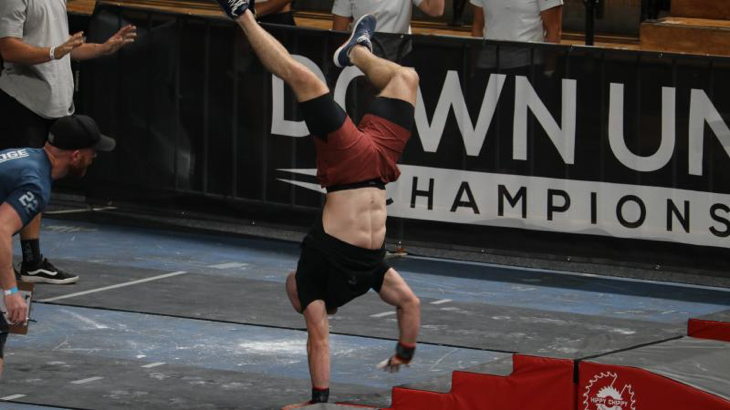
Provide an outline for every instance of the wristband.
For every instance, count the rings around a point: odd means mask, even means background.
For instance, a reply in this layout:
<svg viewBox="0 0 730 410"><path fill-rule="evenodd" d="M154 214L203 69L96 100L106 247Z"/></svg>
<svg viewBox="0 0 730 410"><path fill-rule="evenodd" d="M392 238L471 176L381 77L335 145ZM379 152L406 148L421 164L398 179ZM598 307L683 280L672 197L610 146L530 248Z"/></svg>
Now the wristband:
<svg viewBox="0 0 730 410"><path fill-rule="evenodd" d="M57 47L51 47L49 51L49 56L51 61L55 60L55 48Z"/></svg>
<svg viewBox="0 0 730 410"><path fill-rule="evenodd" d="M10 289L8 289L3 291L5 296L9 296L13 294L18 292L18 290L17 286Z"/></svg>
<svg viewBox="0 0 730 410"><path fill-rule="evenodd" d="M309 403L310 404L323 403L327 403L329 398L329 394L330 392L329 388L322 388L312 387L312 398Z"/></svg>
<svg viewBox="0 0 730 410"><path fill-rule="evenodd" d="M411 361L414 355L416 347L415 345L410 345L400 342L396 346L396 357L407 365Z"/></svg>

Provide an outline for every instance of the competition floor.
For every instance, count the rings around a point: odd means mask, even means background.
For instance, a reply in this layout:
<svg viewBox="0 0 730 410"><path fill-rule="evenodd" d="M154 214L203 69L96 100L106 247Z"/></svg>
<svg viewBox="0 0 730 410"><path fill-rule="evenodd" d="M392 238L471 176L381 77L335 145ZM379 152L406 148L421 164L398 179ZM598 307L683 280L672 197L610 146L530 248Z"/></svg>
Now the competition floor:
<svg viewBox="0 0 730 410"><path fill-rule="evenodd" d="M30 334L10 337L6 349L6 369L0 385L0 409L76 408L85 409L272 409L307 399L310 395L303 319L292 310L284 294L283 280L296 264L299 244L291 242L163 231L46 218L43 225L42 248L55 264L79 274L82 280L71 286L37 285ZM393 375L375 370L375 364L391 355L397 335L394 311L372 292L344 307L331 319L332 401L344 401L388 407L393 385L425 385L448 392L451 371L504 361L513 352L577 359L671 339L686 334L686 319L730 310L730 290L726 289L620 279L407 256L389 259L422 300L422 330L416 359L410 368Z"/></svg>

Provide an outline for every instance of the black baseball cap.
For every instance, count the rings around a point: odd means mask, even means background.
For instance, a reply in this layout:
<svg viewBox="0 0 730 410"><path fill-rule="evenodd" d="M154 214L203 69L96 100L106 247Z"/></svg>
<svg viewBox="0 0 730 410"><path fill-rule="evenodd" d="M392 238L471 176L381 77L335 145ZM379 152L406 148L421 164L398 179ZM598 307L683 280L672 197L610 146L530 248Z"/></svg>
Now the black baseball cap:
<svg viewBox="0 0 730 410"><path fill-rule="evenodd" d="M77 150L81 149L92 148L98 151L112 151L116 146L115 140L109 137L102 135L96 123L92 118L82 115L72 115L60 118L51 126L48 142L55 147L66 150Z"/></svg>

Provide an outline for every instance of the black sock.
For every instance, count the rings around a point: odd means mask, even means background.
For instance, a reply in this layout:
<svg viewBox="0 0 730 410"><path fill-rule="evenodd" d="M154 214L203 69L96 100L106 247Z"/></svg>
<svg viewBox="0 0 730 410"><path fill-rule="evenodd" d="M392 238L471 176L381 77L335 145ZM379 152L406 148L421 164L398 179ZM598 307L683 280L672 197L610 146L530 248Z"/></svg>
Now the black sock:
<svg viewBox="0 0 730 410"><path fill-rule="evenodd" d="M42 261L42 256L40 250L39 239L33 239L31 240L21 240L21 246L23 258L23 262L30 265L34 265Z"/></svg>

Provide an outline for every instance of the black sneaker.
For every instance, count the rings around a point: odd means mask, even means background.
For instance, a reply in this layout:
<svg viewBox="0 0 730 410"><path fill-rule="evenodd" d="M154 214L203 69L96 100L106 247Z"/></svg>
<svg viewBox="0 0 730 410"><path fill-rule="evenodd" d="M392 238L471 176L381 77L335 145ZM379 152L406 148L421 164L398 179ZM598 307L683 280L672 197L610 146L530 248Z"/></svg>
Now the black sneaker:
<svg viewBox="0 0 730 410"><path fill-rule="evenodd" d="M57 268L44 257L41 262L34 266L28 266L24 261L21 265L20 275L22 282L59 284L70 284L78 282L79 277L71 273L65 272Z"/></svg>
<svg viewBox="0 0 730 410"><path fill-rule="evenodd" d="M243 15L247 9L255 14L254 5L254 0L216 0L221 8L228 16L234 20Z"/></svg>

